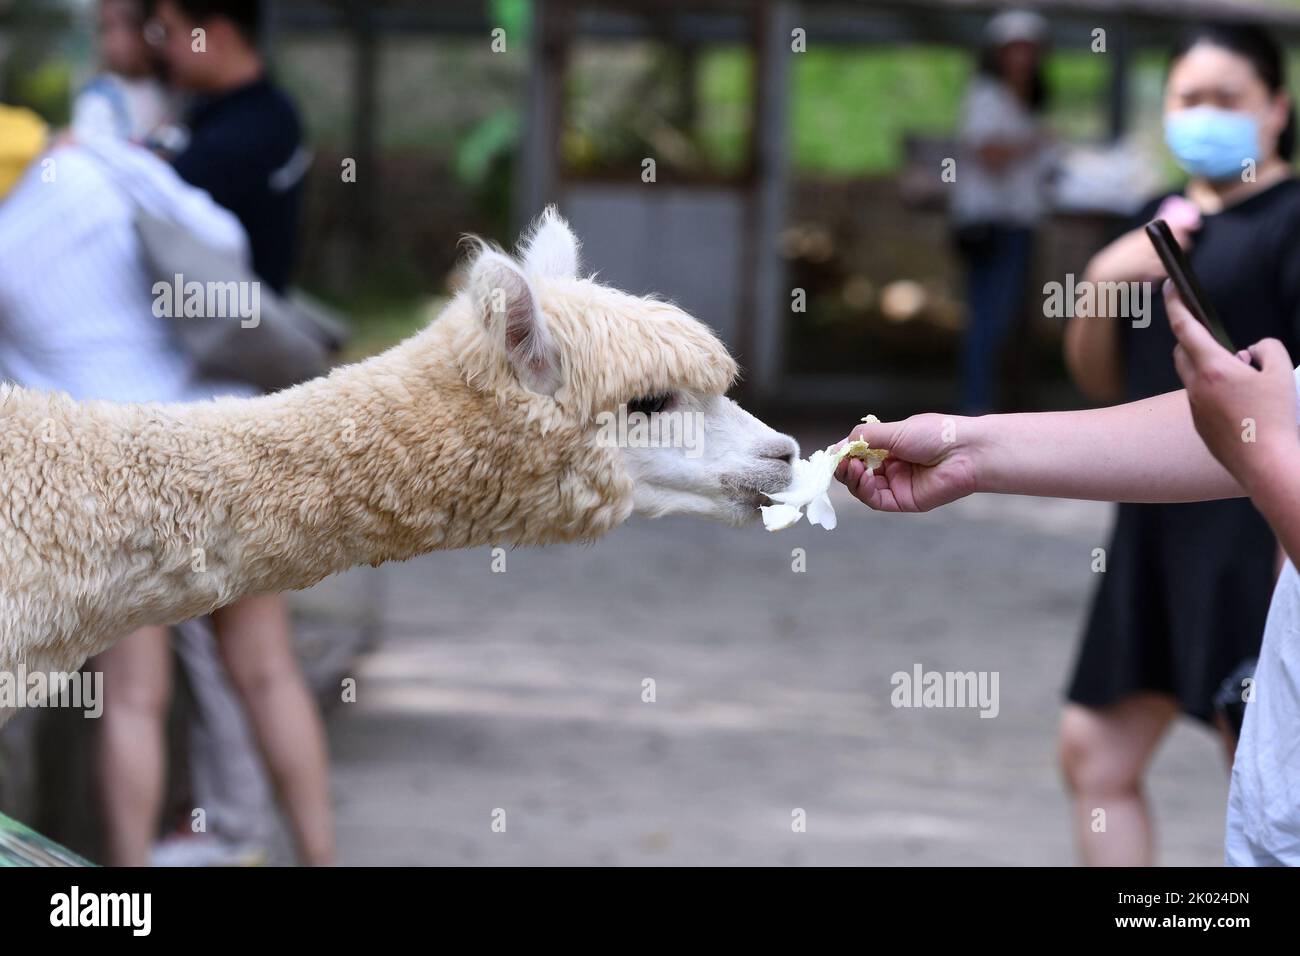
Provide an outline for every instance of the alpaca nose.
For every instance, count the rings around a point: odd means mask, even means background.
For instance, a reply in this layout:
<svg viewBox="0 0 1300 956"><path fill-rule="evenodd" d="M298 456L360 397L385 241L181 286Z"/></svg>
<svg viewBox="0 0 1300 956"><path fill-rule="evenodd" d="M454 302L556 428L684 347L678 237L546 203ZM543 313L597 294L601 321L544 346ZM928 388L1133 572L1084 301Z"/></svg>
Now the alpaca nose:
<svg viewBox="0 0 1300 956"><path fill-rule="evenodd" d="M792 465L799 455L799 446L791 437L782 435L776 440L766 445L760 450L759 458L779 460L787 465Z"/></svg>

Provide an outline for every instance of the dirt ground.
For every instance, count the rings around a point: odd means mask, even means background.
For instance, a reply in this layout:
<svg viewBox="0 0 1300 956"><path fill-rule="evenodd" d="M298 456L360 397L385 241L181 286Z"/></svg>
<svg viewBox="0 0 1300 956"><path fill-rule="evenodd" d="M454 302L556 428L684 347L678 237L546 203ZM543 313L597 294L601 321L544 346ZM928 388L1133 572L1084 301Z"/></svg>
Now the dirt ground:
<svg viewBox="0 0 1300 956"><path fill-rule="evenodd" d="M1100 504L977 498L926 516L879 516L843 496L835 498L842 524L834 533L803 525L778 535L682 520L631 523L594 546L508 552L505 573L494 573L489 550L437 555L378 571L385 594L381 643L357 664L358 701L335 707L329 719L341 860L345 864L1071 864L1075 860L1054 753L1058 709L1094 576L1091 549L1105 545L1110 509ZM1150 783L1164 864L1220 864L1226 776L1216 740L1185 720L1161 749ZM893 676L923 670L997 673L997 716L969 708L892 707ZM806 572L792 571L795 548L805 549Z"/></svg>

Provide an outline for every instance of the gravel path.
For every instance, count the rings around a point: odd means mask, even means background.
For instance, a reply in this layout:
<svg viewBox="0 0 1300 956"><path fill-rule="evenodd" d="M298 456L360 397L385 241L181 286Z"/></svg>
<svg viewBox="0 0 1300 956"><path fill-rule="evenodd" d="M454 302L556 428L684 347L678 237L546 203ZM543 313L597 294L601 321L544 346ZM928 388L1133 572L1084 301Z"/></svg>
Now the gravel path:
<svg viewBox="0 0 1300 956"><path fill-rule="evenodd" d="M382 643L358 663L358 702L336 708L329 719L342 862L356 864L1068 864L1074 861L1054 755L1060 696L1091 587L1091 550L1104 544L1110 513L1106 506L1025 499L978 499L926 516L878 516L840 496L841 526L831 533L804 525L777 535L681 520L631 523L594 546L508 552L505 573L492 573L489 550L437 555L381 570L386 594ZM1215 740L1183 721L1159 755L1150 789L1158 811L1163 863L1219 864L1226 779ZM974 709L902 709L891 706L892 674L924 670L998 672L998 716L986 720ZM791 571L793 548L806 549L807 572ZM794 809L806 812L806 832L792 832ZM642 701L644 680L654 680L655 702ZM505 832L492 830L496 809L504 810Z"/></svg>

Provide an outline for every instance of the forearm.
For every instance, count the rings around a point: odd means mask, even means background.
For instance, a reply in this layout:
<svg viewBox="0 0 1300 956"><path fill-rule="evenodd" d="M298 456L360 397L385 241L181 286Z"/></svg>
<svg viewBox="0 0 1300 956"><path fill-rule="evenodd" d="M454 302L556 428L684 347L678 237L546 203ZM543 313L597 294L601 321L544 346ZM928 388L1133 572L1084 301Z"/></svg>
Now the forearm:
<svg viewBox="0 0 1300 956"><path fill-rule="evenodd" d="M1133 403L1086 411L985 416L965 422L975 470L976 491L1125 502L1181 502L1240 496L1243 492L1233 477L1212 456L1197 435L1184 392L1180 391Z"/></svg>
<svg viewBox="0 0 1300 956"><path fill-rule="evenodd" d="M1110 403L1119 400L1123 394L1123 388L1118 327L1116 318L1107 314L1107 296L1079 297L1075 305L1075 313L1066 327L1064 350L1068 369L1077 386L1093 401ZM1085 282L1114 281L1106 273L1106 253L1103 249L1089 264L1083 276Z"/></svg>
<svg viewBox="0 0 1300 956"><path fill-rule="evenodd" d="M1070 321L1066 329L1064 354L1068 369L1075 383L1086 396L1096 402L1113 402L1123 396L1123 385L1119 357L1119 343L1115 320L1086 314L1076 314Z"/></svg>

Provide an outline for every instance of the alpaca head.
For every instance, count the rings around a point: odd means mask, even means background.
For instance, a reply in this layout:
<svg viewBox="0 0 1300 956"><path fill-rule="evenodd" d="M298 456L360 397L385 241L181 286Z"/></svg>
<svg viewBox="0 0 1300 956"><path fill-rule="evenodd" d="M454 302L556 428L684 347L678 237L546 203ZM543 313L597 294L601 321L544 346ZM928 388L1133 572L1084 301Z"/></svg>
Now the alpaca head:
<svg viewBox="0 0 1300 956"><path fill-rule="evenodd" d="M630 492L630 510L644 516L690 514L740 524L756 518L758 505L769 503L762 493L782 489L789 483L798 445L749 414L725 396L737 374L737 365L717 337L704 325L666 300L623 293L579 274L578 240L553 208L548 208L521 243L518 258L481 246L469 267L465 291L464 334L457 349L468 379L500 395L506 395L532 419L584 435L584 454L598 457L598 466L612 471L615 483Z"/></svg>

